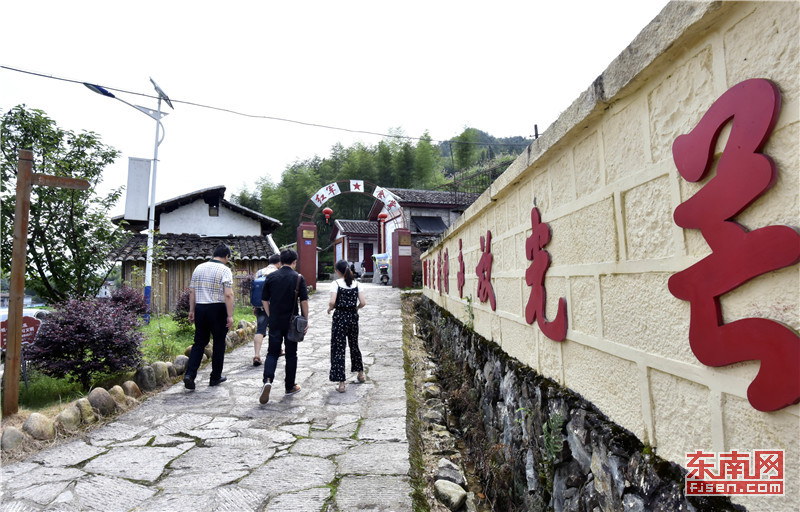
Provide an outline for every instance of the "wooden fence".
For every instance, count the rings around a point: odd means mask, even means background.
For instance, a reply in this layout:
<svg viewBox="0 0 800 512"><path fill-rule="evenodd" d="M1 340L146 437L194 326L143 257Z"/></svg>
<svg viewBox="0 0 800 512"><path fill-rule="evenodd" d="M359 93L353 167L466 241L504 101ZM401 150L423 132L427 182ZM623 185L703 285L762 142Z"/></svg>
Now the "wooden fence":
<svg viewBox="0 0 800 512"><path fill-rule="evenodd" d="M167 261L158 268L154 268L152 282L152 310L154 314L172 313L182 290L188 288L194 268L204 261ZM268 265L266 260L235 261L233 292L236 306L250 306L249 290L245 291L241 289L243 283L249 280L249 276ZM144 290L144 282L145 262L123 262L122 276L124 283L136 289Z"/></svg>

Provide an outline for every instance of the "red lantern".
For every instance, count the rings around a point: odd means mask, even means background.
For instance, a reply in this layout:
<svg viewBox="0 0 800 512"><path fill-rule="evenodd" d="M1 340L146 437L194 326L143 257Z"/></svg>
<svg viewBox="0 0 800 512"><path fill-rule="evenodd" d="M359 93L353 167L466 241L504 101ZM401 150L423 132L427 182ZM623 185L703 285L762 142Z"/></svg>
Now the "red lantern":
<svg viewBox="0 0 800 512"><path fill-rule="evenodd" d="M385 212L381 212L378 216L381 222L385 222L388 217L388 214Z"/></svg>
<svg viewBox="0 0 800 512"><path fill-rule="evenodd" d="M333 212L332 208L326 207L327 208L323 209L323 213L325 217L326 221L326 224L328 224L329 219Z"/></svg>

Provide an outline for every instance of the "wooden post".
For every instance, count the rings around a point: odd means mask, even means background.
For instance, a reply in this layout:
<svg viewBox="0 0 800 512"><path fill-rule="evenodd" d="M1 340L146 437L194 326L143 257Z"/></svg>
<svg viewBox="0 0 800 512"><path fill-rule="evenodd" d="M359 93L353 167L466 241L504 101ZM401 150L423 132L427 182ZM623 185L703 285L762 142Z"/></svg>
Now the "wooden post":
<svg viewBox="0 0 800 512"><path fill-rule="evenodd" d="M6 358L3 381L4 387L2 412L4 417L18 412L19 377L21 360L20 354L21 344L22 313L24 301L24 282L26 263L26 252L30 198L33 179L32 165L33 161L32 151L26 150L20 150L18 164L17 180L10 283Z"/></svg>
<svg viewBox="0 0 800 512"><path fill-rule="evenodd" d="M18 168L11 267L6 358L3 379L3 399L2 410L3 416L15 414L18 410L19 380L21 360L21 339L27 250L27 238L32 184L85 190L89 188L89 184L86 180L37 174L33 173L33 152L29 150L19 150Z"/></svg>

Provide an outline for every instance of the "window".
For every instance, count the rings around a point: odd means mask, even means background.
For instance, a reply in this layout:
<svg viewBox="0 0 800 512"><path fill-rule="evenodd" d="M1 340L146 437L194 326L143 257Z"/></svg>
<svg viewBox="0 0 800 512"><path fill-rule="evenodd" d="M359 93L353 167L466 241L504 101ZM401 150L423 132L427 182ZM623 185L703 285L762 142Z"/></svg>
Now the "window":
<svg viewBox="0 0 800 512"><path fill-rule="evenodd" d="M347 257L348 261L352 262L356 262L360 261L359 258L360 254L359 253L359 243L355 242L350 242L348 245L348 250Z"/></svg>

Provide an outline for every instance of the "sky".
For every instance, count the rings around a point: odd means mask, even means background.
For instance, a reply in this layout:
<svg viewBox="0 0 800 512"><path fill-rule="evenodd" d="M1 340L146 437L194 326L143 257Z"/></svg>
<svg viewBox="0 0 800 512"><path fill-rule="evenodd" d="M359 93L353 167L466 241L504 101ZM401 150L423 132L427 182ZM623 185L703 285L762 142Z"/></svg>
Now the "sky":
<svg viewBox="0 0 800 512"><path fill-rule="evenodd" d="M399 128L405 135L420 137L426 130L434 140L447 140L472 126L498 137L533 136L535 124L542 134L666 5L662 0L460 1L242 1L220 2L197 1L77 2L30 0L1 3L0 66L147 95L114 92L120 99L153 109L157 107L151 76L174 103L174 111L163 104L165 135L158 151L156 199L161 201L208 187L226 185L227 198L245 188L252 190L261 178L278 183L285 168L296 161L327 156L334 143L376 145L383 137L322 128L277 120L242 116L181 103L191 102L243 113L385 134ZM156 121L119 101L95 94L83 85L0 68L0 113L20 104L45 111L62 129L97 132L104 143L122 151L121 157L106 169L100 193L127 184L128 157L153 159ZM111 214L121 214L125 205L120 201Z"/></svg>

